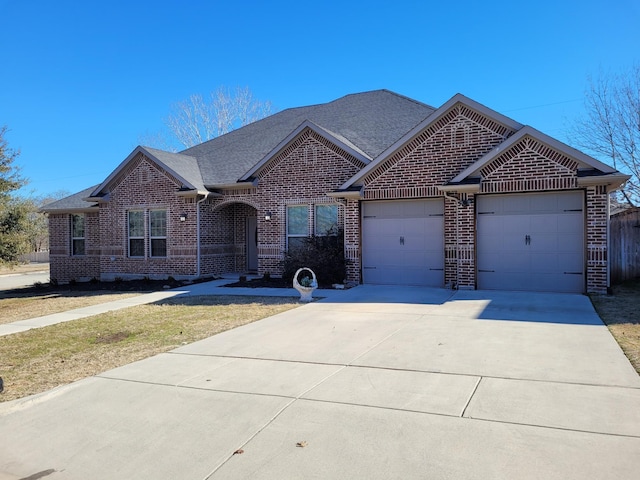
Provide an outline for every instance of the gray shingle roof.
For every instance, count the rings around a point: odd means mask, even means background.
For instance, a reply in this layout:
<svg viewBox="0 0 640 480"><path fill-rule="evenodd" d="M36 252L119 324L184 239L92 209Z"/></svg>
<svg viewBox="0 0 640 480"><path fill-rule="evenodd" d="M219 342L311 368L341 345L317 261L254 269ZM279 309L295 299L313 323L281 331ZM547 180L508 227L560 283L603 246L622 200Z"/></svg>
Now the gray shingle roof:
<svg viewBox="0 0 640 480"><path fill-rule="evenodd" d="M373 91L349 95L328 103L311 106L288 109L211 140L185 150L179 153L197 158L204 184L209 185L234 183L244 174L268 154L288 135L306 120L308 120L339 137L343 138L370 158L374 158L409 130L434 112L434 108L386 90Z"/></svg>
<svg viewBox="0 0 640 480"><path fill-rule="evenodd" d="M200 170L197 159L191 156L178 153L168 152L149 147L141 147L145 150L152 156L194 187L199 190L205 190Z"/></svg>
<svg viewBox="0 0 640 480"><path fill-rule="evenodd" d="M85 210L93 208L97 209L97 204L83 200L85 198L89 197L90 195L97 187L98 185L88 188L64 198L47 204L41 208L41 211L49 213L55 213L56 211L67 212L77 210Z"/></svg>
<svg viewBox="0 0 640 480"><path fill-rule="evenodd" d="M348 95L328 103L288 109L178 153L173 153L148 147L139 147L101 184L45 206L43 212L70 211L90 208L95 204L81 200L90 196L109 183L138 151L145 151L197 190L205 190L205 186L235 183L263 159L290 134L306 121L310 122L341 141L363 156L372 160L405 134L433 113L436 109L420 102L386 90L378 90Z"/></svg>

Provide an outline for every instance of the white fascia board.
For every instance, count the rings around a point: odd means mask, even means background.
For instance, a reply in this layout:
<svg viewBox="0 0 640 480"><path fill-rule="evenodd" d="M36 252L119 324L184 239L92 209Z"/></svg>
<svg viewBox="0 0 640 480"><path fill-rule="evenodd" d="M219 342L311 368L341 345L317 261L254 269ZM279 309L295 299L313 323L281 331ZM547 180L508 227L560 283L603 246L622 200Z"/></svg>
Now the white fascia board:
<svg viewBox="0 0 640 480"><path fill-rule="evenodd" d="M339 188L346 189L358 183L369 173L380 165L392 155L411 141L424 130L437 121L459 103L499 123L512 130L520 130L523 126L519 123L463 95L458 93L446 102L439 108L384 151L372 162L356 174Z"/></svg>
<svg viewBox="0 0 640 480"><path fill-rule="evenodd" d="M220 184L215 184L205 185L206 188L212 190L218 189L223 190L227 189L244 188L252 188L257 186L259 180L255 179L252 181L242 181L244 182L239 181L234 183Z"/></svg>
<svg viewBox="0 0 640 480"><path fill-rule="evenodd" d="M176 192L176 196L180 197L189 198L201 196L207 197L208 196L221 196L223 195L212 192L194 189L190 190L180 190Z"/></svg>
<svg viewBox="0 0 640 480"><path fill-rule="evenodd" d="M371 159L344 142L329 131L319 126L308 120L305 120L285 138L260 161L240 178L239 182L245 181L252 177L258 172L273 158L281 151L287 147L291 143L307 128L308 128L337 146L341 148L366 164L371 163Z"/></svg>
<svg viewBox="0 0 640 480"><path fill-rule="evenodd" d="M357 199L362 199L364 196L362 189L358 189L360 190L338 191L328 192L326 195L333 198Z"/></svg>
<svg viewBox="0 0 640 480"><path fill-rule="evenodd" d="M590 186L605 185L612 188L608 189L611 191L616 190L622 187L632 176L619 173L612 173L614 174L593 176L581 177L578 178L577 182L579 186Z"/></svg>
<svg viewBox="0 0 640 480"><path fill-rule="evenodd" d="M49 214L70 214L85 213L89 213L98 212L98 208L97 205L91 205L86 207L69 208L53 209L47 209L45 208L39 209L39 212L43 212Z"/></svg>
<svg viewBox="0 0 640 480"><path fill-rule="evenodd" d="M448 185L438 186L437 189L442 192L448 192L471 193L476 193L480 192L481 186L478 182L477 184L466 184Z"/></svg>

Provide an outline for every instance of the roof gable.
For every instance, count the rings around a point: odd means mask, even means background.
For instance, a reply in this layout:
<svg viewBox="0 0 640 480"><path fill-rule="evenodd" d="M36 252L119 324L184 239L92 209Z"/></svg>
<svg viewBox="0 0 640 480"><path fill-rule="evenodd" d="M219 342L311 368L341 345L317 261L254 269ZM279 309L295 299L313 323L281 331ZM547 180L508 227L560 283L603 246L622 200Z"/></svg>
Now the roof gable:
<svg viewBox="0 0 640 480"><path fill-rule="evenodd" d="M118 179L124 172L130 163L137 159L138 155L141 154L179 181L182 185L182 189L189 190L193 190L204 193L206 192L202 179L196 158L181 154L168 152L148 147L137 146L131 153L100 185L91 192L89 198L99 198L104 195L104 191Z"/></svg>
<svg viewBox="0 0 640 480"><path fill-rule="evenodd" d="M525 126L502 143L452 179L450 183L462 183L472 177L479 176L481 171L489 166L493 162L507 154L528 138L531 138L555 152L560 153L561 155L574 161L578 169L594 169L606 174L616 173L615 169L563 143L548 136L529 126Z"/></svg>
<svg viewBox="0 0 640 480"><path fill-rule="evenodd" d="M341 189L347 189L354 185L359 183L368 175L380 167L396 153L409 145L418 136L425 131L439 127L441 122L448 123L448 116L454 109L464 108L473 121L487 123L493 130L501 131L505 137L522 128L521 124L470 99L461 94L456 94L432 114L418 124L386 149L373 161L343 185Z"/></svg>
<svg viewBox="0 0 640 480"><path fill-rule="evenodd" d="M307 119L281 141L276 147L259 162L239 179L239 181L247 181L256 175L284 150L290 146L301 135L306 131L310 130L354 157L365 164L369 163L371 160L363 151L348 140L343 137L317 125L308 120Z"/></svg>

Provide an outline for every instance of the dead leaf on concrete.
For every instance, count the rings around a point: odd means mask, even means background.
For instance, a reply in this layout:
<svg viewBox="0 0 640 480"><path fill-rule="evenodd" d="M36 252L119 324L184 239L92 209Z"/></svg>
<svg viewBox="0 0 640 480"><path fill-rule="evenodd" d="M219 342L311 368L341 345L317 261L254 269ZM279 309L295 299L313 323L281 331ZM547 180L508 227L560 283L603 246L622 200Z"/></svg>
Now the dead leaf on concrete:
<svg viewBox="0 0 640 480"><path fill-rule="evenodd" d="M244 450L243 449L239 449L235 451L234 451L233 455L239 454L243 454L244 452Z"/></svg>
<svg viewBox="0 0 640 480"><path fill-rule="evenodd" d="M298 447L303 448L307 446L307 442L305 441L299 441L301 442L297 442L296 447Z"/></svg>

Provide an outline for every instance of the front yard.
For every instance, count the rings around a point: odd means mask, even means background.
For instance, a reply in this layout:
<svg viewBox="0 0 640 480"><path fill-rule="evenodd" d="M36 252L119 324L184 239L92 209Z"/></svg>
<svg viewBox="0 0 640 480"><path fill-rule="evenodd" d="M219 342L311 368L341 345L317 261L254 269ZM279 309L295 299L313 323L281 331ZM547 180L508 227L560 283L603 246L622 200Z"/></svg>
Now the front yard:
<svg viewBox="0 0 640 480"><path fill-rule="evenodd" d="M176 298L152 304L138 306L15 334L0 337L0 375L4 381L4 391L0 396L0 402L12 400L41 392L185 345L216 334L299 306L298 300L290 298L218 296Z"/></svg>
<svg viewBox="0 0 640 480"><path fill-rule="evenodd" d="M612 295L591 295L591 299L598 313L605 323L638 373L640 374L640 279L636 279L612 287Z"/></svg>

